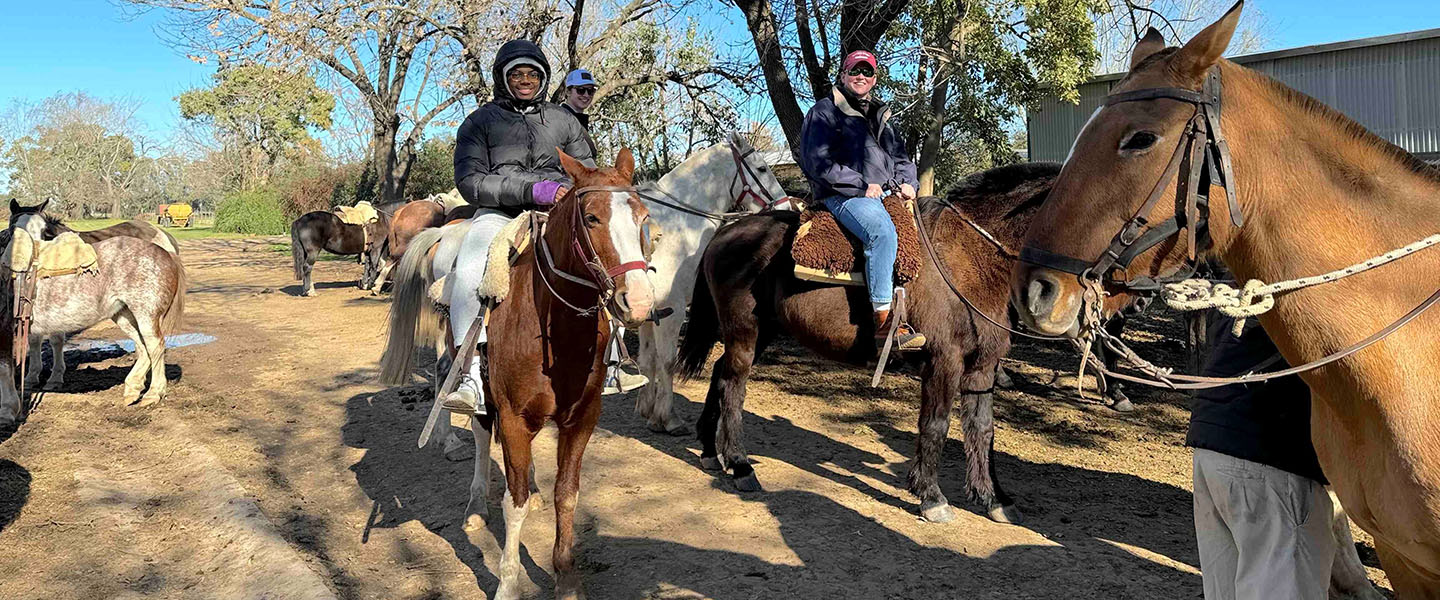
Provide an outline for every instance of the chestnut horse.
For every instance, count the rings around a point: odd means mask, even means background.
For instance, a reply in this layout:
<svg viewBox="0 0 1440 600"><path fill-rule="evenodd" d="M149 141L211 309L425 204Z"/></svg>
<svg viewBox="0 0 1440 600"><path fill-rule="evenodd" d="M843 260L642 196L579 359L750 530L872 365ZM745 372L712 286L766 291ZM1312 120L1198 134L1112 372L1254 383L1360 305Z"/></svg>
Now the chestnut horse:
<svg viewBox="0 0 1440 600"><path fill-rule="evenodd" d="M485 389L488 416L476 417L473 426L476 454L470 508L486 506L491 423L498 420L498 435L503 454L507 487L502 503L505 522L505 539L496 600L518 599L523 568L520 562L520 536L529 505L531 478L531 443L547 419L558 424L558 466L554 491L556 533L553 554L557 598L577 598L583 595L573 558L574 522L582 454L599 417L606 367L602 357L612 331L608 314L632 326L649 319L654 296L644 258L643 225L649 214L646 206L629 193L586 189L592 186L630 187L634 166L630 150L620 151L614 168L588 168L562 152L559 159L578 189L555 204L530 245L514 260L507 297L489 312L487 343L483 350L487 359ZM467 507L467 528L474 529L482 524L472 520Z"/></svg>
<svg viewBox="0 0 1440 600"><path fill-rule="evenodd" d="M446 222L446 207L439 202L431 199L425 199L406 203L391 215L389 227L386 234L384 251L387 259L385 265L378 273L371 287L372 292L379 293L386 281L392 268L399 263L411 240L424 229L443 226Z"/></svg>
<svg viewBox="0 0 1440 600"><path fill-rule="evenodd" d="M1154 30L1134 49L1130 74L1113 88L1111 99L1083 129L1047 203L1035 217L1025 244L1032 257L1050 256L1084 265L1121 238L1114 233L1137 216L1158 224L1177 213L1177 222L1199 226L1201 236L1174 235L1134 257L1124 277L1165 277L1180 271L1192 251L1216 254L1240 280L1282 281L1350 266L1440 232L1440 173L1330 108L1259 73L1220 59L1234 32L1241 8L1240 4L1180 48L1164 48L1163 38ZM1311 435L1323 470L1352 519L1374 537L1381 563L1400 598L1440 598L1440 418L1440 389L1434 382L1440 363L1440 311L1431 310L1373 346L1301 375L1312 391ZM1440 249L1429 249L1389 265L1334 282L1281 295L1259 319L1289 364L1300 365L1328 356L1386 328L1435 292L1440 280ZM1103 283L1117 300L1131 296L1129 287L1079 277L1057 263L1039 259L1038 264L1017 264L1012 277L1013 305L1026 323L1044 333L1074 332L1095 286ZM1187 170L1168 168L1196 117L1219 110L1219 131L1228 141L1228 153L1209 152L1224 173L1193 189L1209 193L1208 240L1202 223L1184 217L1198 213L1177 188ZM1165 200L1142 211L1153 192ZM1092 276L1111 278L1109 268Z"/></svg>
<svg viewBox="0 0 1440 600"><path fill-rule="evenodd" d="M966 307L967 299L990 318L1006 323L1009 256L965 221L969 218L1007 247L1018 247L1032 214L1038 209L1061 167L1054 163L1030 163L997 168L970 176L952 188L947 201L922 197L917 208L943 266L926 257L918 278L905 286L910 302L910 322L927 336L926 352L920 353L922 382L917 455L909 470L908 489L919 498L921 515L933 522L948 522L956 516L938 483L938 469L954 403L959 399L966 460L966 488L994 521L1017 522L1020 514L995 477L993 462L993 391L997 366L1010 347L1010 332L986 322ZM729 469L738 490L758 491L761 487L744 449L741 433L745 388L754 360L780 329L821 355L859 365L876 360L871 312L864 288L826 285L796 279L790 250L798 225L798 212L778 211L745 217L719 230L703 255L687 329L676 363L685 377L699 373L715 341L724 342L724 353L715 365L704 408L697 425L702 447L701 466L708 469Z"/></svg>

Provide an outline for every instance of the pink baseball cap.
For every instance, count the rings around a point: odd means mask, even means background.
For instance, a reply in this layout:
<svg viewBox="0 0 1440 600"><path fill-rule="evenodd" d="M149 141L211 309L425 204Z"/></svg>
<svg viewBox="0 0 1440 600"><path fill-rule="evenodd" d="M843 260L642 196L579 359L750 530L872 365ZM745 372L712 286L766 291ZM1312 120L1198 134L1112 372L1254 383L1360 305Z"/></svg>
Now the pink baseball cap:
<svg viewBox="0 0 1440 600"><path fill-rule="evenodd" d="M872 53L863 50L859 50L850 53L846 56L843 62L842 71L847 71L857 64L862 63L867 63L873 68L878 68L878 64L876 58Z"/></svg>

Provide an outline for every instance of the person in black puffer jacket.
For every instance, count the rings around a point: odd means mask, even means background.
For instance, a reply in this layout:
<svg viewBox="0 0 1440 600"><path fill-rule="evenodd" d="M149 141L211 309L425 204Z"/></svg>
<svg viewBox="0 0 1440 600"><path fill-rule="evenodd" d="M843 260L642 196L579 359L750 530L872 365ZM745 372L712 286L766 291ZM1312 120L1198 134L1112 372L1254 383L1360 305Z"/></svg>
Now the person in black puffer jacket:
<svg viewBox="0 0 1440 600"><path fill-rule="evenodd" d="M480 208L471 220L446 286L450 307L449 320L455 343L460 343L481 309L481 301L476 292L483 280L490 242L510 220L525 210L546 210L567 192L572 182L560 164L557 147L591 168L596 165L582 125L565 109L544 100L550 77L550 65L540 48L528 40L512 40L499 48L492 67L494 99L470 114L458 130L454 161L456 187L467 202ZM480 359L475 356L457 389L446 397L442 406L454 412L484 414L480 383Z"/></svg>

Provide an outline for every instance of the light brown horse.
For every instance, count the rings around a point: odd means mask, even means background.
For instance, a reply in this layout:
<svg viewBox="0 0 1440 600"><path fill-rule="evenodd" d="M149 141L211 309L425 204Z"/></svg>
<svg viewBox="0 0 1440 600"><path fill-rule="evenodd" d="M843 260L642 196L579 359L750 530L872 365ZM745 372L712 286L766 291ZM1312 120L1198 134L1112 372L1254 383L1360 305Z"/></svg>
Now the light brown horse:
<svg viewBox="0 0 1440 600"><path fill-rule="evenodd" d="M446 221L446 207L436 200L425 199L411 202L403 205L390 216L390 222L385 241L385 251L389 257L387 263L379 272L371 288L372 292L379 293L383 287L391 271L400 261L413 238L425 229L444 225Z"/></svg>
<svg viewBox="0 0 1440 600"><path fill-rule="evenodd" d="M606 368L602 357L611 333L606 310L631 327L648 319L654 301L643 252L642 225L649 215L646 206L629 193L584 189L588 186L630 186L634 167L631 151L623 149L611 169L590 169L562 152L559 159L580 192L567 195L549 211L548 222L512 267L508 296L489 313L485 393L489 416L477 418L473 429L476 447L476 479L471 488L471 507L484 507L487 492L491 419L498 420L498 435L503 452L507 485L504 498L505 540L496 600L513 600L521 595L520 535L530 502L531 442L548 419L559 426L558 468L554 492L556 532L553 554L557 598L572 599L584 596L573 559L574 521L582 454L599 417ZM479 525L467 516L467 529ZM593 285L582 285L571 278L590 281Z"/></svg>
<svg viewBox="0 0 1440 600"><path fill-rule="evenodd" d="M1240 4L1181 48L1167 50L1157 32L1146 37L1134 50L1130 74L1111 91L1116 101L1097 112L1083 129L1047 203L1032 223L1026 247L1083 262L1094 260L1155 189L1168 193L1145 218L1157 224L1175 212L1177 174L1166 166L1198 105L1171 97L1115 96L1129 92L1174 88L1197 91L1215 69L1220 79L1220 130L1229 141L1230 182L1243 222L1234 224L1225 192L1211 176L1209 246L1240 279L1276 282L1340 269L1440 232L1440 173L1326 106L1253 71L1220 59L1235 31ZM1313 392L1311 434L1324 472L1353 520L1374 536L1383 568L1401 598L1440 598L1440 388L1434 383L1440 364L1440 312L1432 309L1376 345L1302 376ZM1289 363L1299 365L1330 355L1390 325L1440 287L1440 249L1430 249L1393 264L1324 285L1277 296L1274 308L1259 319ZM1022 263L1012 274L1012 303L1025 322L1044 333L1061 334L1074 330L1087 287L1064 269ZM1136 257L1124 277L1177 273L1191 248L1183 231Z"/></svg>

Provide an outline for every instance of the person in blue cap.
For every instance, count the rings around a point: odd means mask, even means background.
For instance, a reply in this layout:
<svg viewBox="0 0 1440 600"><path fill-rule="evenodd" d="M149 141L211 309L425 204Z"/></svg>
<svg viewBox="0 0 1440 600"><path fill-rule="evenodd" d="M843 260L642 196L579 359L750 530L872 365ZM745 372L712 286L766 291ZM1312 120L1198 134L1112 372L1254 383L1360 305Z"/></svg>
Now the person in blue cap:
<svg viewBox="0 0 1440 600"><path fill-rule="evenodd" d="M567 74L564 83L567 92L565 100L562 106L579 122L586 132L586 140L592 149L592 154L596 154L596 147L590 134L590 116L586 112L593 102L598 88L598 83L588 70L582 68L574 70Z"/></svg>

